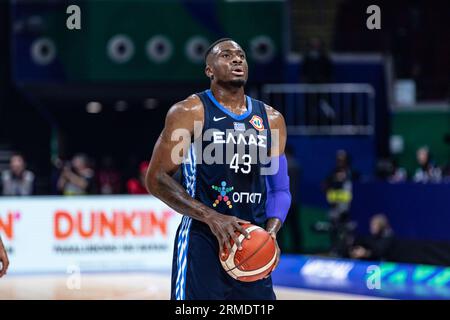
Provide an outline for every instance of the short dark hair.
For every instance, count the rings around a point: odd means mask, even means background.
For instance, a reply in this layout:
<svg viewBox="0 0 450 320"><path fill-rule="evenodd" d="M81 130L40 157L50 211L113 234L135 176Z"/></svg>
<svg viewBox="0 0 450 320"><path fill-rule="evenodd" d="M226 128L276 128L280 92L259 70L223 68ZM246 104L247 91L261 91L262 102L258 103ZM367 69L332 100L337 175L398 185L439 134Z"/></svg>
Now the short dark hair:
<svg viewBox="0 0 450 320"><path fill-rule="evenodd" d="M204 57L206 62L206 60L209 54L216 45L222 42L229 41L234 41L233 39L229 38L221 38L217 40L210 45L205 52L205 56Z"/></svg>

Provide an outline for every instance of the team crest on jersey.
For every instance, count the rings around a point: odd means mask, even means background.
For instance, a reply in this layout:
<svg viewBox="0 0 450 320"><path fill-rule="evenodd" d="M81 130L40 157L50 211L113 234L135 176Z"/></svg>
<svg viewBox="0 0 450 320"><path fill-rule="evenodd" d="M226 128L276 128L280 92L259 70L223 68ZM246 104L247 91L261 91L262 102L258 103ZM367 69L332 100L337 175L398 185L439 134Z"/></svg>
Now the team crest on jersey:
<svg viewBox="0 0 450 320"><path fill-rule="evenodd" d="M249 122L253 125L253 127L259 131L265 130L264 129L263 121L260 116L254 115L253 116Z"/></svg>

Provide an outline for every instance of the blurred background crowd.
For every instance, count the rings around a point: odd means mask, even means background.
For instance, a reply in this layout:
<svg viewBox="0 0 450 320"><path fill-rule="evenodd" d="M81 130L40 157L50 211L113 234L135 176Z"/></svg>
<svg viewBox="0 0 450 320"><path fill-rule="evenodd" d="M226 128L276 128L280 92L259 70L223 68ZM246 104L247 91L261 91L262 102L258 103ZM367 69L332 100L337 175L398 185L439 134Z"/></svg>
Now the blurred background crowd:
<svg viewBox="0 0 450 320"><path fill-rule="evenodd" d="M50 188L44 191L36 192L36 177L34 172L28 168L26 160L21 153L13 152L9 159L9 165L3 169L1 184L2 196L28 196L38 194L56 195L135 194L148 194L144 182L145 175L148 165L148 161L143 160L139 163L129 162L128 167L118 167L112 157L107 156L101 159L99 165L87 155L82 153L77 153L69 160L55 159ZM416 169L410 175L405 168L399 167L396 161L388 159L380 159L373 173L374 178L391 183L398 183L410 181L416 183L450 183L450 164L439 166L433 161L428 146L423 146L416 151L417 161ZM352 169L350 158L346 150L338 150L336 154L336 167L330 168L331 174L324 179L323 187L329 202L335 202L330 190L341 189L351 189L351 182L359 179L359 174ZM299 179L299 165L290 153L292 170L290 175L294 181Z"/></svg>

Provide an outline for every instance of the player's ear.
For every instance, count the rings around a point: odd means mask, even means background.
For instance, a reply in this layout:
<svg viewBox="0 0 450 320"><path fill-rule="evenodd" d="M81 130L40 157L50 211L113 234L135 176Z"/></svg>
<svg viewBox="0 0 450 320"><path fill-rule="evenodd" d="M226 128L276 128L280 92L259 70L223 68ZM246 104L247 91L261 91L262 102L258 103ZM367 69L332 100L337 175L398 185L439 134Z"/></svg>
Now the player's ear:
<svg viewBox="0 0 450 320"><path fill-rule="evenodd" d="M213 76L213 73L211 68L208 64L207 66L206 64L205 71L206 76L212 80Z"/></svg>

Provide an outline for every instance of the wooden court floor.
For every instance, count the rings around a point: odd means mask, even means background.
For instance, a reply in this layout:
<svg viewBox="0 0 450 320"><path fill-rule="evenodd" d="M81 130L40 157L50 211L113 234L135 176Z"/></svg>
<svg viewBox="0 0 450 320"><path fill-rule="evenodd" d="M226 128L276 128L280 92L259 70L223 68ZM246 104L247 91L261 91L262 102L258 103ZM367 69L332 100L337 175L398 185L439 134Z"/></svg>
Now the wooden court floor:
<svg viewBox="0 0 450 320"><path fill-rule="evenodd" d="M128 299L139 300L162 300L169 299L170 291L170 275L166 274L134 273L98 273L94 274L84 274L76 279L67 275L7 275L0 280L0 299L51 299L60 299L64 300L79 299L86 300L90 299L101 300L105 299L110 300L117 299L124 300ZM280 287L274 287L278 299L287 300L325 300L371 299L370 297L338 293Z"/></svg>

